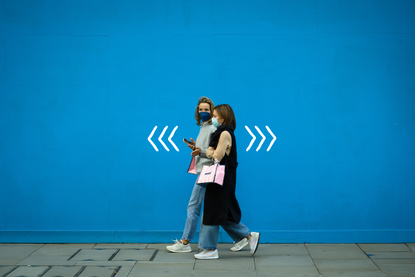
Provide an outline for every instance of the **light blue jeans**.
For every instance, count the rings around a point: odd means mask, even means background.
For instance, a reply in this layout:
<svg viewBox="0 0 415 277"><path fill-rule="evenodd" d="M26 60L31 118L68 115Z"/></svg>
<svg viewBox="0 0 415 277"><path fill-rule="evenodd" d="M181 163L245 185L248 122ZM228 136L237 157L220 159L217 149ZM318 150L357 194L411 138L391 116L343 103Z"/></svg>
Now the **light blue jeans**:
<svg viewBox="0 0 415 277"><path fill-rule="evenodd" d="M219 232L219 225L203 225L203 217L200 230L199 241L199 249L217 249L218 238ZM222 227L235 242L237 242L246 237L249 236L250 232L248 228L241 222L237 223L229 221L227 221Z"/></svg>
<svg viewBox="0 0 415 277"><path fill-rule="evenodd" d="M187 217L183 234L182 239L190 241L192 240L195 234L197 228L200 215L203 202L204 202L204 198L207 184L197 184L196 181L188 204L187 211Z"/></svg>

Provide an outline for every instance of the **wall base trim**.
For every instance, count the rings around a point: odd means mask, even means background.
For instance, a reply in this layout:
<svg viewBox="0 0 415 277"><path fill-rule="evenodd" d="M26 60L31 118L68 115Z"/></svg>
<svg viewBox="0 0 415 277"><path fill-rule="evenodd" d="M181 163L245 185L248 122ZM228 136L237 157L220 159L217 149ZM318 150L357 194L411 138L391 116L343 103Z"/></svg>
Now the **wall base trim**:
<svg viewBox="0 0 415 277"><path fill-rule="evenodd" d="M175 238L180 239L183 231L0 231L0 243L170 243ZM284 230L262 231L258 230L261 232L261 243L400 243L415 242L415 230L321 230L317 231L305 230ZM221 229L219 237L219 243L231 243L232 239ZM193 241L198 242L198 231Z"/></svg>

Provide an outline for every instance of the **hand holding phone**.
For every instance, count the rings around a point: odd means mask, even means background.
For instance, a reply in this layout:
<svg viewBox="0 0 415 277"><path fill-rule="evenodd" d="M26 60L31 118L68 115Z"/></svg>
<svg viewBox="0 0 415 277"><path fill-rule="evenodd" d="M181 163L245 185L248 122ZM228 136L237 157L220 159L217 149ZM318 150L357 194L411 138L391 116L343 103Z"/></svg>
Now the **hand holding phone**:
<svg viewBox="0 0 415 277"><path fill-rule="evenodd" d="M183 141L188 144L192 145L194 148L195 144L195 143L185 138L184 137Z"/></svg>

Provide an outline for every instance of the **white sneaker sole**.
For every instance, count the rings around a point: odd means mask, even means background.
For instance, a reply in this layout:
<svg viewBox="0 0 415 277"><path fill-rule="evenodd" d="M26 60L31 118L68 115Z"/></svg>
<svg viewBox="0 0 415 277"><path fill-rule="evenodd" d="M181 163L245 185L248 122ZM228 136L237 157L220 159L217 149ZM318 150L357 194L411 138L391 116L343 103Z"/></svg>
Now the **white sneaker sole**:
<svg viewBox="0 0 415 277"><path fill-rule="evenodd" d="M186 250L179 250L169 249L169 246L166 246L166 249L171 252L176 253L188 253L192 251L191 249L189 250L190 249Z"/></svg>
<svg viewBox="0 0 415 277"><path fill-rule="evenodd" d="M219 257L220 256L214 257L215 256L209 257L205 256L201 257L197 257L195 254L194 258L195 256L195 259L205 260L212 259L218 259Z"/></svg>
<svg viewBox="0 0 415 277"><path fill-rule="evenodd" d="M244 244L241 248L237 249L239 248L231 248L230 251L236 252L240 251L246 246L249 244L249 241L247 241L246 244Z"/></svg>
<svg viewBox="0 0 415 277"><path fill-rule="evenodd" d="M256 242L255 249L252 251L251 249L251 255L254 255L255 254L257 250L259 245L260 237L260 235L262 234L258 233L257 244Z"/></svg>

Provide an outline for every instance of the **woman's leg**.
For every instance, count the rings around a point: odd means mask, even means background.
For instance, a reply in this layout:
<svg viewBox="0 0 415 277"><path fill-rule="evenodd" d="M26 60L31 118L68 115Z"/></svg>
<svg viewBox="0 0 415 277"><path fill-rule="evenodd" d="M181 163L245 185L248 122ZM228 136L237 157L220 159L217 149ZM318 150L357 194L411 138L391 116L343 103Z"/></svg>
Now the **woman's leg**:
<svg viewBox="0 0 415 277"><path fill-rule="evenodd" d="M205 249L212 250L217 249L218 238L219 230L219 225L204 225L202 221L199 236L199 248L201 249Z"/></svg>
<svg viewBox="0 0 415 277"><path fill-rule="evenodd" d="M247 238L250 234L250 232L247 226L246 226L242 223L241 222L237 223L229 221L227 221L225 225L221 225L222 227L235 242L237 242L244 238Z"/></svg>
<svg viewBox="0 0 415 277"><path fill-rule="evenodd" d="M201 209L204 199L206 188L206 184L197 184L196 181L188 204L187 211L187 217L184 230L182 237L183 240L190 241L192 240L195 234L197 228L200 215Z"/></svg>
<svg viewBox="0 0 415 277"><path fill-rule="evenodd" d="M256 232L250 232L248 228L244 224L227 221L225 225L222 225L223 229L233 238L236 243L230 250L233 251L239 251L247 245L250 245L251 254L253 255L256 253L258 246L260 237L260 233Z"/></svg>

